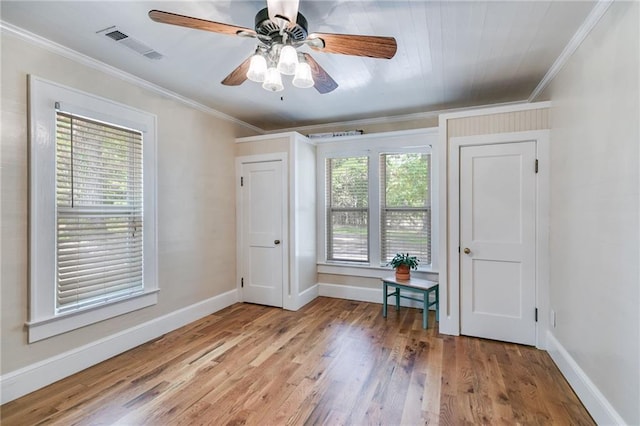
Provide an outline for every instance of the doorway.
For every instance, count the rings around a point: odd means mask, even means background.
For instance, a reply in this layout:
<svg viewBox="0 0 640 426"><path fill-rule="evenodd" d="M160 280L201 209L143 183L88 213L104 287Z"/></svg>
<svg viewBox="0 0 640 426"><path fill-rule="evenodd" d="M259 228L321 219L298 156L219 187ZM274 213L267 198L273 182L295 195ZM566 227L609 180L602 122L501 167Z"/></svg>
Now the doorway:
<svg viewBox="0 0 640 426"><path fill-rule="evenodd" d="M242 301L246 302L278 307L283 307L283 292L289 282L286 265L286 237L287 211L286 207L287 193L285 170L282 159L251 158L240 158L238 163L240 182L238 194L238 271Z"/></svg>
<svg viewBox="0 0 640 426"><path fill-rule="evenodd" d="M548 223L547 208L547 169L541 176L540 153L546 152L546 132L522 132L515 133L452 138L450 148L452 171L455 175L451 189L452 220L450 224L456 253L452 260L451 288L457 287L457 301L452 296L450 303L458 303L459 329L460 334L530 345L543 346L541 320L546 318L548 294L547 271L548 236L544 225Z"/></svg>

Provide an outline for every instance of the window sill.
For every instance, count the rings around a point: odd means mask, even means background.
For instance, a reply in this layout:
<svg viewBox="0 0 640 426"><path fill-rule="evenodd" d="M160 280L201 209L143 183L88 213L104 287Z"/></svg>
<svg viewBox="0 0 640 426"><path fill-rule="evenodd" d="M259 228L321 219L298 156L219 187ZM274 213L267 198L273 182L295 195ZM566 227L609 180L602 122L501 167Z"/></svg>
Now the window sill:
<svg viewBox="0 0 640 426"><path fill-rule="evenodd" d="M107 304L93 307L85 310L73 311L57 316L40 319L26 323L28 330L28 341L31 343L86 326L98 322L124 314L156 304L159 290L152 290L122 300Z"/></svg>
<svg viewBox="0 0 640 426"><path fill-rule="evenodd" d="M383 278L393 274L393 270L388 267L377 267L369 265L364 265L346 264L318 262L317 265L317 272L326 274L354 276L372 278ZM416 278L433 279L437 280L438 271L431 268L431 266L424 267L420 267L417 271L412 271L412 274L416 274Z"/></svg>

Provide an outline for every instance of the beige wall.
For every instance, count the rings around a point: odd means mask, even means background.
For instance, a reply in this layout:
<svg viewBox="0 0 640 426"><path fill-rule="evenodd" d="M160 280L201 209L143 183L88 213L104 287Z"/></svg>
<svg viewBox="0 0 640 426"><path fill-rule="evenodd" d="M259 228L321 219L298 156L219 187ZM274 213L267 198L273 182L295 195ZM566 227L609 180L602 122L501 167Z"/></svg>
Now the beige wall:
<svg viewBox="0 0 640 426"><path fill-rule="evenodd" d="M639 4L635 2L615 2L552 83L550 91L553 122L551 134L551 294L551 308L557 312L557 328L551 331L627 424L640 424L640 297L639 154L640 138L639 77Z"/></svg>
<svg viewBox="0 0 640 426"><path fill-rule="evenodd" d="M1 335L1 374L6 373L81 346L225 292L235 288L235 267L235 249L234 138L251 134L245 129L143 89L25 42L11 35L2 34L1 147ZM29 345L24 324L28 317L27 243L28 205L27 73L123 103L156 114L158 118L158 197L159 301L157 305Z"/></svg>
<svg viewBox="0 0 640 426"><path fill-rule="evenodd" d="M354 275L341 275L325 273L318 273L318 283L358 287L368 289L381 290L381 279ZM430 280L438 281L438 273L421 272L411 271L412 278L413 277ZM389 271L386 275L390 276L394 274L393 270L389 266Z"/></svg>
<svg viewBox="0 0 640 426"><path fill-rule="evenodd" d="M304 135L308 135L314 133L336 132L354 130L363 130L365 134L378 133L405 130L409 130L436 127L438 126L438 115L434 114L418 119L412 119L409 115L409 119L394 121L396 120L370 122L366 124L342 124L338 123L329 125L307 126L297 129L289 129L287 131L294 130Z"/></svg>
<svg viewBox="0 0 640 426"><path fill-rule="evenodd" d="M449 120L448 135L452 137L499 133L533 130L549 129L550 121L548 108L542 108L535 110L521 111L453 119ZM397 121L376 122L365 124L348 124L320 125L316 127L309 126L296 130L306 135L313 133L336 132L360 129L366 134L437 127L439 123L439 115L435 114L418 119L412 119Z"/></svg>
<svg viewBox="0 0 640 426"><path fill-rule="evenodd" d="M236 143L234 152L236 157L268 154L273 153L287 153L289 156L290 146L290 138L287 136L279 136L271 139Z"/></svg>
<svg viewBox="0 0 640 426"><path fill-rule="evenodd" d="M363 277L351 275L339 275L323 273L318 273L318 282L324 284L345 285L379 290L381 287L381 283L380 278ZM393 271L389 270L389 275L393 275Z"/></svg>
<svg viewBox="0 0 640 426"><path fill-rule="evenodd" d="M476 116L452 119L447 121L447 132L448 138L466 136L525 131L540 130L549 129L550 124L548 108L536 109L501 113Z"/></svg>

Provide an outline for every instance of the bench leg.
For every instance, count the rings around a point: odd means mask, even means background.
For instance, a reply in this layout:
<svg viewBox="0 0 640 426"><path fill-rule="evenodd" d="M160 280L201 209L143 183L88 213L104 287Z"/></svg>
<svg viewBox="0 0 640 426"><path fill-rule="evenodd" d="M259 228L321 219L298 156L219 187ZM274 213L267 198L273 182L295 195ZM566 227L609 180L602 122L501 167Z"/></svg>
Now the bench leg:
<svg viewBox="0 0 640 426"><path fill-rule="evenodd" d="M424 303L423 310L423 328L426 329L428 328L428 302L429 296L428 298L429 292L427 291L426 290L423 294L424 301L422 302Z"/></svg>
<svg viewBox="0 0 640 426"><path fill-rule="evenodd" d="M436 313L436 321L440 322L439 321L439 287L436 287L435 291Z"/></svg>
<svg viewBox="0 0 640 426"><path fill-rule="evenodd" d="M398 287L397 286L395 291L396 299L396 311L399 311L400 307L400 288Z"/></svg>
<svg viewBox="0 0 640 426"><path fill-rule="evenodd" d="M387 318L387 290L388 286L386 282L384 283L383 284L383 317Z"/></svg>

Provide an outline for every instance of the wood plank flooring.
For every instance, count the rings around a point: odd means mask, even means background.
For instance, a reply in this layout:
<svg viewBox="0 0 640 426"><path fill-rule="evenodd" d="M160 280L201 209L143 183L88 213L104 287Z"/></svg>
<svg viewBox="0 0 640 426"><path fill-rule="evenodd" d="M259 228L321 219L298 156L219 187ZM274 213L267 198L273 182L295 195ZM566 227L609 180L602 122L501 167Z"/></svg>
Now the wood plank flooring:
<svg viewBox="0 0 640 426"><path fill-rule="evenodd" d="M427 331L421 329L421 310L404 308L397 312L391 307L387 320L381 317L381 305L328 298L319 298L297 312L247 304L237 304L26 396L1 406L0 420L3 426L48 424L69 425L189 425L196 424L215 425L354 424L412 425L425 424L553 424L590 425L594 423L547 354L534 348L474 338L438 335L432 311Z"/></svg>

